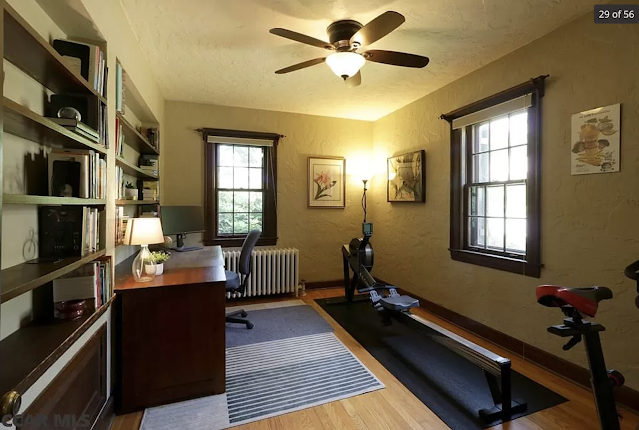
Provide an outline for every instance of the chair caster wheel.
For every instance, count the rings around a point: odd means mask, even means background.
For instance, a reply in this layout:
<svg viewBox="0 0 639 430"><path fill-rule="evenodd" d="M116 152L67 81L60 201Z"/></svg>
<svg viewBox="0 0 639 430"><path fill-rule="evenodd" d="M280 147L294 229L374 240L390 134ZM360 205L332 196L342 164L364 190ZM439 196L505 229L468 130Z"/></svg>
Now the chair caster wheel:
<svg viewBox="0 0 639 430"><path fill-rule="evenodd" d="M241 315L242 319L243 318L247 317L247 313L246 312L242 312Z"/></svg>
<svg viewBox="0 0 639 430"><path fill-rule="evenodd" d="M246 326L247 329L251 329L255 326L251 323L247 323Z"/></svg>

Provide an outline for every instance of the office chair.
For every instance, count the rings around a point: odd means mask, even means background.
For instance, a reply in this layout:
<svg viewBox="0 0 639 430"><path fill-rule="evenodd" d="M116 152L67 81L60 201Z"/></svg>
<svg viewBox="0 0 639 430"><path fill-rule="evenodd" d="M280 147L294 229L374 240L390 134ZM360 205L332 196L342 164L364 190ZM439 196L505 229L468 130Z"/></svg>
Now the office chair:
<svg viewBox="0 0 639 430"><path fill-rule="evenodd" d="M251 274L251 268L250 261L252 252L261 234L260 230L254 230L249 232L244 241L241 250L239 265L239 273L245 277L241 283L238 273L230 271L225 271L226 279L226 292L243 294ZM234 323L245 324L247 329L253 329L253 324L245 318L247 314L243 309L226 314L226 323ZM238 314L243 318L237 318Z"/></svg>

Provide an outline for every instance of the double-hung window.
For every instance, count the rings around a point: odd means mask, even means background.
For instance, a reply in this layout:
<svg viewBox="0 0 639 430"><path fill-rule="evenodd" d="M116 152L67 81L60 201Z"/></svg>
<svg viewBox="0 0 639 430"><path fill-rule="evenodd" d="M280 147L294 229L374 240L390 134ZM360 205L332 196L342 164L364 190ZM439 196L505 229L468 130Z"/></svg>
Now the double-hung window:
<svg viewBox="0 0 639 430"><path fill-rule="evenodd" d="M541 77L442 116L451 123L451 220L450 247L451 257L456 260L536 277L540 276L540 233L539 229L540 145L540 116L545 77Z"/></svg>
<svg viewBox="0 0 639 430"><path fill-rule="evenodd" d="M205 142L206 172L205 200L207 224L205 243L210 244L220 244L226 246L240 246L247 233L252 230L259 230L263 232L257 245L275 245L277 237L276 186L276 152L279 135L273 134L214 129L202 129Z"/></svg>

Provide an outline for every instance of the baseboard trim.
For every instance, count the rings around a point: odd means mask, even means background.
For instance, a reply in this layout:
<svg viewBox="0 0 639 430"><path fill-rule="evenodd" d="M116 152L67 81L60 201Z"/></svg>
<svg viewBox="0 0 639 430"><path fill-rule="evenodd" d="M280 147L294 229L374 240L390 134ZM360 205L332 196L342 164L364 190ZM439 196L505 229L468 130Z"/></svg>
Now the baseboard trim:
<svg viewBox="0 0 639 430"><path fill-rule="evenodd" d="M322 281L306 282L304 287L308 290L315 289L323 289L339 287L343 287L344 281L342 280L329 280L327 281Z"/></svg>
<svg viewBox="0 0 639 430"><path fill-rule="evenodd" d="M92 429L97 430L109 430L115 417L114 404L114 397L115 396L111 395L97 418Z"/></svg>
<svg viewBox="0 0 639 430"><path fill-rule="evenodd" d="M417 298L420 302L420 307L433 314L513 353L525 360L531 362L589 390L590 390L590 374L589 370L568 361L483 324L421 297L411 292L398 288L398 292ZM639 392L627 386L623 386L615 389L616 402L635 411L639 411ZM388 285L394 284L379 280Z"/></svg>

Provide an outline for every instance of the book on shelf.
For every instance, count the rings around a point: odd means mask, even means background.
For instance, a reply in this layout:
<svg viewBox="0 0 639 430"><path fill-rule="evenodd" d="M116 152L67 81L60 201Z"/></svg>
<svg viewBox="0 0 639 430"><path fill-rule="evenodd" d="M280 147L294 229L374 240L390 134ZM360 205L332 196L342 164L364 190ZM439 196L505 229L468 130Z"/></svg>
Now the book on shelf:
<svg viewBox="0 0 639 430"><path fill-rule="evenodd" d="M126 82L126 74L123 69L120 63L118 61L116 64L116 111L125 114L125 103L124 90Z"/></svg>
<svg viewBox="0 0 639 430"><path fill-rule="evenodd" d="M65 65L71 70L84 78L92 87L97 92L102 95L106 95L106 82L107 78L106 57L105 52L99 46L87 43L61 39L55 39L53 42L53 48L60 54Z"/></svg>
<svg viewBox="0 0 639 430"><path fill-rule="evenodd" d="M57 258L80 257L99 250L105 224L106 211L100 211L96 208L77 206L40 206L38 212L39 258Z"/></svg>
<svg viewBox="0 0 639 430"><path fill-rule="evenodd" d="M71 131L97 143L99 142L99 136L98 131L81 122L76 119L60 118L55 117L53 118L49 118L50 120L67 129Z"/></svg>
<svg viewBox="0 0 639 430"><path fill-rule="evenodd" d="M156 211L143 211L140 216L141 217L149 217L153 218L158 217L158 212Z"/></svg>
<svg viewBox="0 0 639 430"><path fill-rule="evenodd" d="M124 236L129 218L129 216L124 215L124 207L118 206L116 209L116 224L115 222L116 230L116 244L122 244L124 240Z"/></svg>
<svg viewBox="0 0 639 430"><path fill-rule="evenodd" d="M108 148L108 110L101 102L94 97L88 95L68 94L53 94L50 98L47 112L47 116L52 120L57 119L59 110L66 107L74 107L80 114L80 120L88 129L81 128L84 132L92 134L91 130L97 132L98 139L97 143L104 147Z"/></svg>
<svg viewBox="0 0 639 430"><path fill-rule="evenodd" d="M113 293L113 289L111 277L111 261L109 260L91 262L63 276L53 280L53 302L56 303L64 301L77 300L81 300L90 301L92 306L97 309L108 301Z"/></svg>
<svg viewBox="0 0 639 430"><path fill-rule="evenodd" d="M158 181L142 181L142 191L144 199L147 200L146 195L153 196L153 198L148 199L158 201L160 196L159 195L159 185Z"/></svg>
<svg viewBox="0 0 639 430"><path fill-rule="evenodd" d="M53 196L104 199L106 195L106 160L100 158L100 154L90 150L77 150L54 150L49 153L48 162L49 194Z"/></svg>
<svg viewBox="0 0 639 430"><path fill-rule="evenodd" d="M159 161L157 157L158 156L142 155L139 158L139 168L144 172L153 175L157 176L158 174Z"/></svg>

